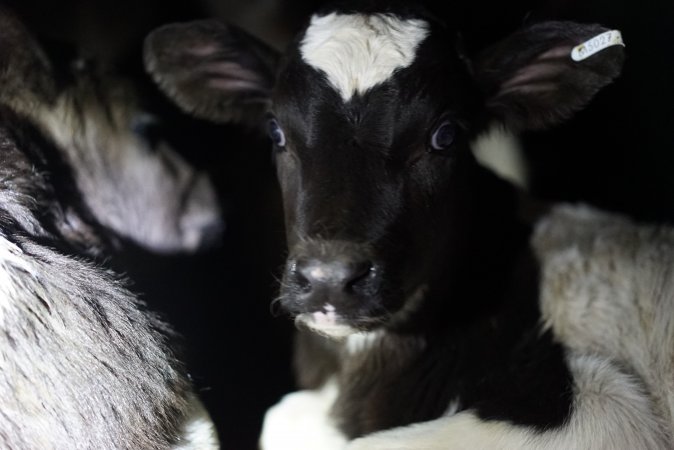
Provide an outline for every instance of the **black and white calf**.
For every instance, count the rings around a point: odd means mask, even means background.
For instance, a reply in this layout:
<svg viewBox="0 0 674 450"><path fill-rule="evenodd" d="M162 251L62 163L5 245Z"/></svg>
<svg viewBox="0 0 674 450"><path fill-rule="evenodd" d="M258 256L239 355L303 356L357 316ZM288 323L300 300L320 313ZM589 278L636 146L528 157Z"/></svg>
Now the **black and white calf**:
<svg viewBox="0 0 674 450"><path fill-rule="evenodd" d="M171 347L173 331L130 292L121 278L98 264L111 251L110 245L123 236L156 251L193 251L219 227L220 217L213 188L208 179L194 170L167 145L149 140L146 134L147 116L139 109L131 86L80 65L58 67L15 17L0 8L0 447L11 449L118 449L217 448L217 439L212 423L196 398L183 365Z"/></svg>
<svg viewBox="0 0 674 450"><path fill-rule="evenodd" d="M460 54L452 30L415 8L349 9L341 7L318 12L281 59L239 30L213 21L170 25L153 32L146 42L146 65L157 81L185 110L216 120L260 120L266 112L285 208L289 253L279 301L299 327L296 366L302 391L290 394L268 412L261 440L263 449L492 449L670 448L672 444L672 360L674 292L671 283L674 230L639 227L626 220L583 208L556 207L532 226L519 217L524 210L514 188L477 165L468 144L495 120L515 130L544 128L569 117L619 74L624 56L619 32L596 25L546 21L524 28L476 56Z"/></svg>

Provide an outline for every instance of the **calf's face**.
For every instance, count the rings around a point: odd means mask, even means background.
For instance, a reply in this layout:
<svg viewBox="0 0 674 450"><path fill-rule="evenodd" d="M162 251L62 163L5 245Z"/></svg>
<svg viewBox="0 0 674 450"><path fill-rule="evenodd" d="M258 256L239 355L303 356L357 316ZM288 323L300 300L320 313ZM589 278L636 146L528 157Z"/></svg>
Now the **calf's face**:
<svg viewBox="0 0 674 450"><path fill-rule="evenodd" d="M422 293L434 268L440 264L454 218L447 207L462 180L463 166L471 163L467 143L476 111L476 90L463 63L455 53L446 52L442 33L424 20L380 15L332 14L312 19L299 44L285 59L275 86L269 123L283 196L290 253L284 277L282 304L304 322L330 333L350 333L354 329L368 329L393 319L405 306L407 300Z"/></svg>
<svg viewBox="0 0 674 450"><path fill-rule="evenodd" d="M215 192L208 178L194 169L157 134L155 120L140 107L138 94L130 83L96 70L82 61L53 61L19 21L8 12L0 9L0 85L0 108L6 108L21 116L54 150L52 169L67 168L88 216L114 233L155 251L192 251L213 238L222 226ZM88 239L82 231L87 220L80 211L66 207L64 223L58 226L74 239ZM62 186L58 189L73 189L73 186Z"/></svg>
<svg viewBox="0 0 674 450"><path fill-rule="evenodd" d="M221 229L221 218L216 194L209 178L192 167L163 139L162 126L158 119L144 110L139 103L140 96L133 85L120 79L85 71L76 73L71 83L60 92L54 104L39 109L35 115L35 120L56 144L69 166L73 168L73 176L84 202L97 221L117 234L145 247L158 252L193 251L216 240Z"/></svg>
<svg viewBox="0 0 674 450"><path fill-rule="evenodd" d="M459 53L451 31L420 13L360 13L332 11L315 16L281 60L239 30L211 21L166 26L154 32L146 42L146 64L157 81L186 111L222 121L266 118L284 201L289 252L282 285L281 304L303 324L329 336L342 336L400 322L417 306L426 291L443 280L454 251L470 228L476 166L467 144L493 118L515 128L539 128L555 122L580 108L599 89L618 75L622 59L620 48L612 45L589 60L576 61L570 57L574 47L606 30L598 26L559 22L541 23L514 34L472 59Z"/></svg>

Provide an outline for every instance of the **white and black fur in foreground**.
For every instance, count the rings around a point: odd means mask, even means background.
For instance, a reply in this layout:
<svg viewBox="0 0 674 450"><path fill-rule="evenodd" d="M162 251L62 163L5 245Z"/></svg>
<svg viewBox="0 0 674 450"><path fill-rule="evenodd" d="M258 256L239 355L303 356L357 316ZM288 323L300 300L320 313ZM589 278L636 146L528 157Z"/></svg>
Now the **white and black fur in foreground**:
<svg viewBox="0 0 674 450"><path fill-rule="evenodd" d="M406 6L364 6L362 1L355 6L339 6L318 12L282 57L237 29L214 21L169 25L153 32L146 41L146 65L159 84L185 110L217 121L268 119L285 209L289 254L278 301L299 325L296 363L301 391L290 394L268 412L260 441L263 449L616 449L660 449L673 447L672 359L674 290L671 285L674 230L636 225L625 219L582 207L558 206L532 224L520 218L524 209L516 189L477 165L468 144L495 120L514 130L546 128L572 115L620 73L624 57L619 33L600 26L547 21L527 26L475 56L459 52L454 32L422 11Z"/></svg>
<svg viewBox="0 0 674 450"><path fill-rule="evenodd" d="M52 61L17 19L0 8L0 447L8 449L218 449L216 431L193 391L185 369L172 348L173 331L128 289L123 279L100 264L121 236L158 252L194 250L220 227L220 217L214 191L208 179L194 170L172 150L160 142L154 148L142 133L143 116L131 86L77 64L69 67L68 61Z"/></svg>

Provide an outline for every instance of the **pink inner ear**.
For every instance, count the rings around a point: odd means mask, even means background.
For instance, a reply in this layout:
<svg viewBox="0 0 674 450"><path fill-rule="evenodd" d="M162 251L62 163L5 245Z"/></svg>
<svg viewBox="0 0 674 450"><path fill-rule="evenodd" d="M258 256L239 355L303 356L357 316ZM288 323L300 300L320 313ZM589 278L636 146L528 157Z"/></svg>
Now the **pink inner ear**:
<svg viewBox="0 0 674 450"><path fill-rule="evenodd" d="M233 62L222 61L220 62L214 62L204 65L201 70L207 81L207 86L218 90L231 91L251 91L266 92L264 80L256 73L243 67L237 63Z"/></svg>
<svg viewBox="0 0 674 450"><path fill-rule="evenodd" d="M553 48L541 54L536 58L537 60L560 59L570 58L572 47L571 45L562 45Z"/></svg>
<svg viewBox="0 0 674 450"><path fill-rule="evenodd" d="M212 78L207 82L207 86L214 89L224 91L250 91L263 92L264 90L259 85L252 82L246 80L234 79L223 77L221 78Z"/></svg>
<svg viewBox="0 0 674 450"><path fill-rule="evenodd" d="M513 92L528 93L541 93L558 89L555 81L563 70L567 69L568 61L572 47L569 45L563 45L547 50L539 55L527 65L516 72L514 76L506 81L501 87L498 95L505 95Z"/></svg>
<svg viewBox="0 0 674 450"><path fill-rule="evenodd" d="M222 50L220 46L216 44L208 43L203 43L205 44L192 46L188 48L188 53L195 56L200 57L204 57L218 52Z"/></svg>

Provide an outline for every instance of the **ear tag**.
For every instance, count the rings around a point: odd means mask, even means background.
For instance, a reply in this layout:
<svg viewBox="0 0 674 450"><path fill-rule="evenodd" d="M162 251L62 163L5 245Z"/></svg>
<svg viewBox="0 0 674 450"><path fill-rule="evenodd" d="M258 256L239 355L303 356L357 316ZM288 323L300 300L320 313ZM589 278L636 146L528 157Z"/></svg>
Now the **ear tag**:
<svg viewBox="0 0 674 450"><path fill-rule="evenodd" d="M611 30L600 34L574 47L571 53L571 58L575 61L581 61L603 50L608 47L616 45L625 45L622 38L620 31L616 30Z"/></svg>

